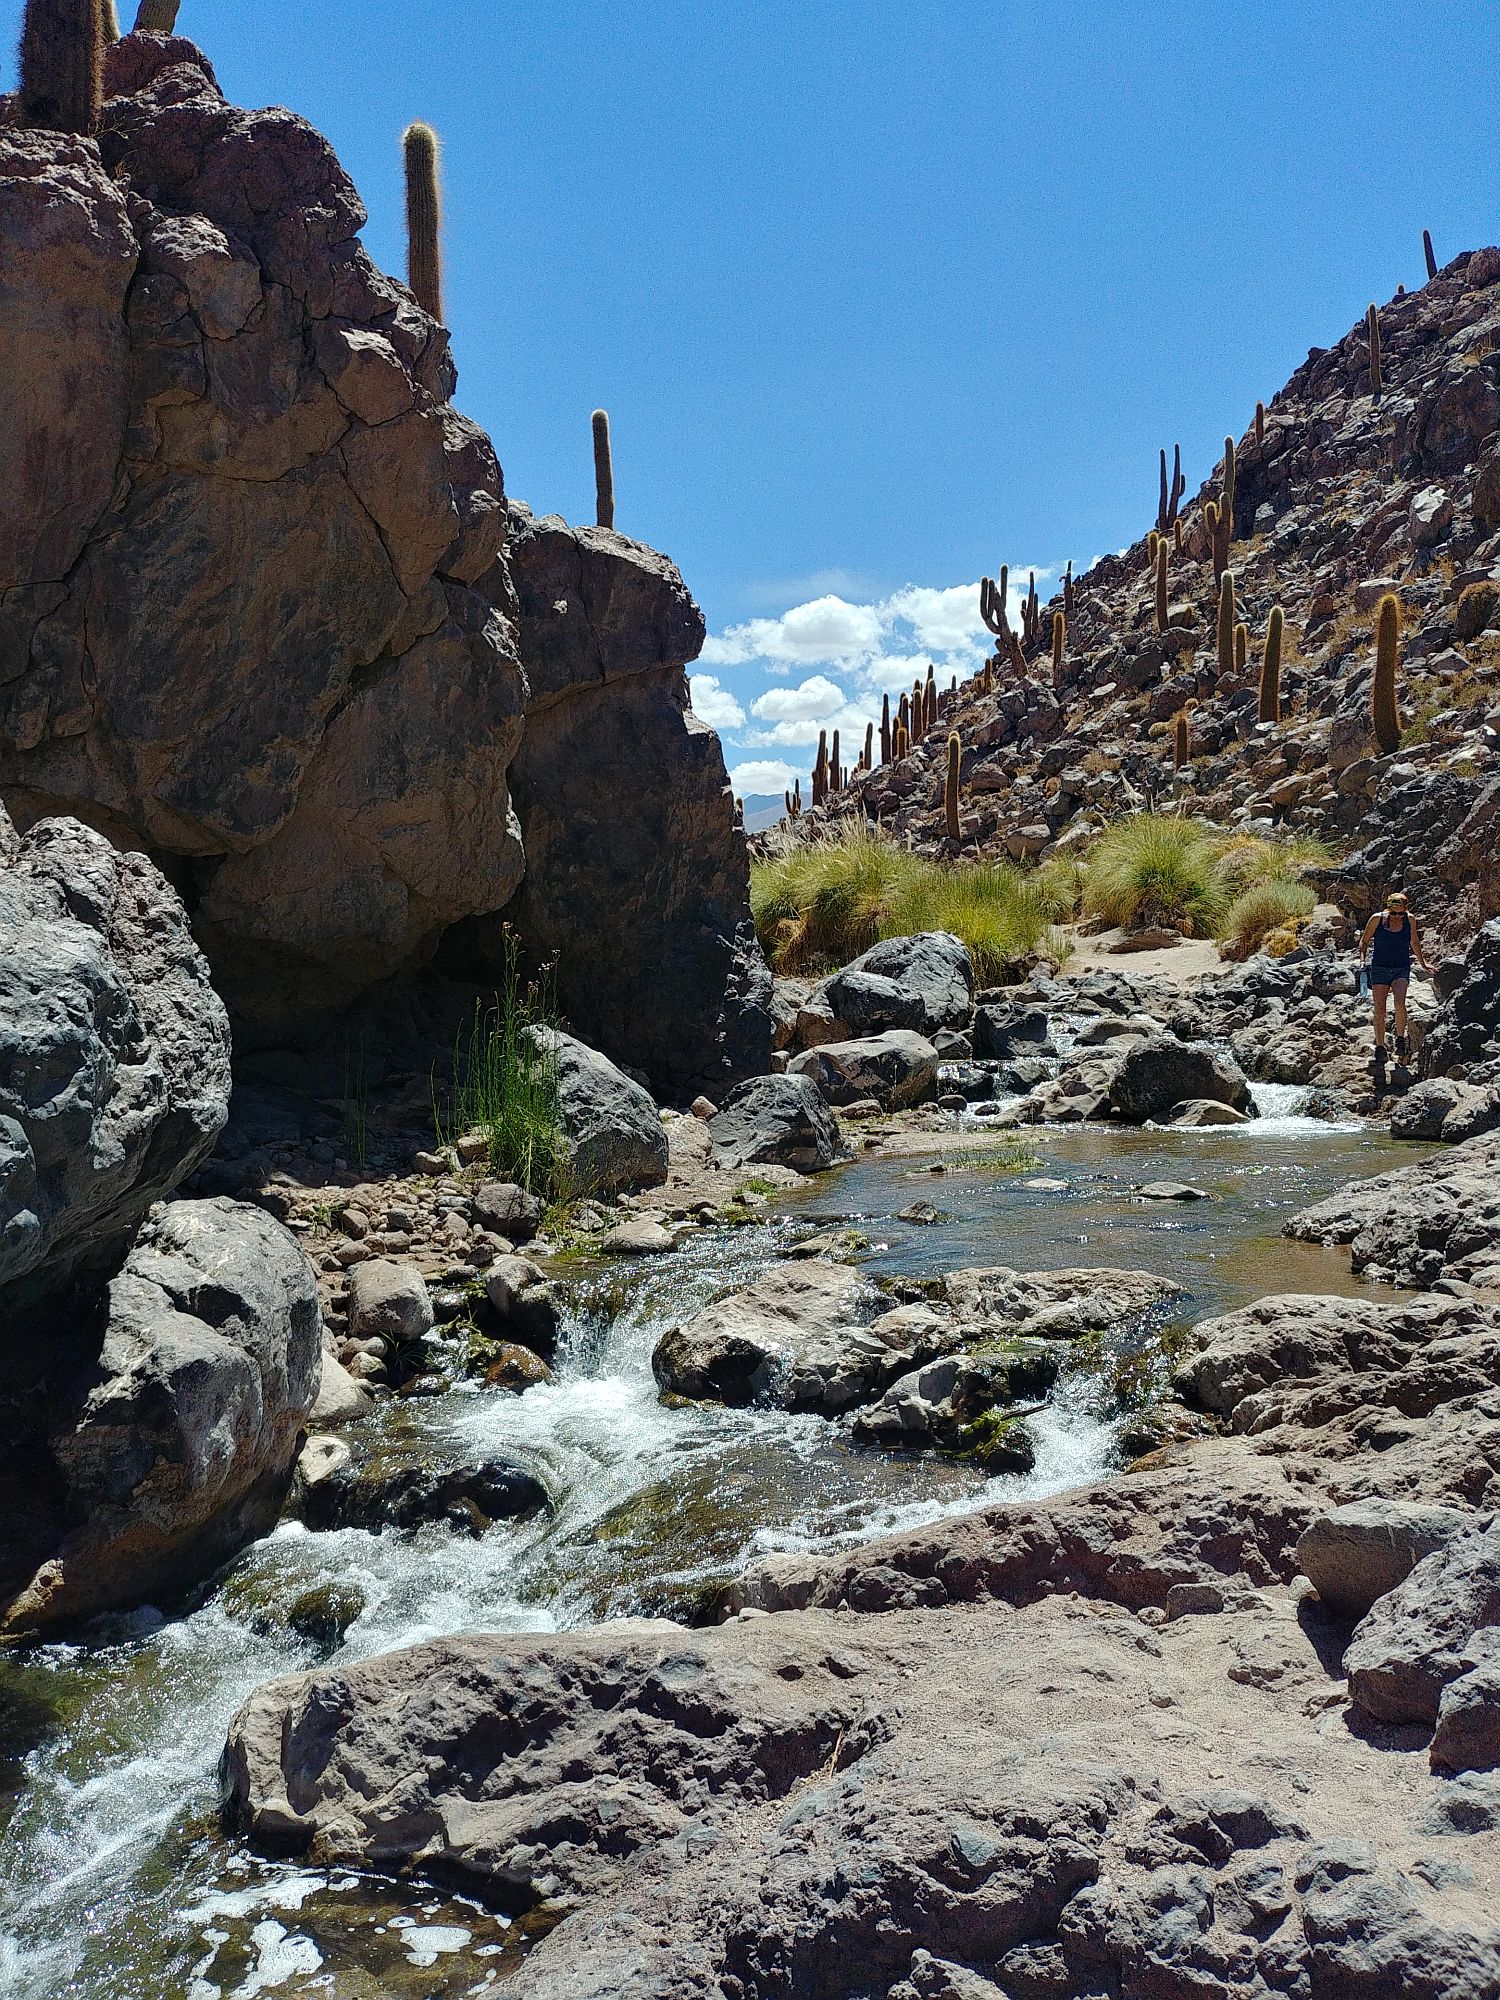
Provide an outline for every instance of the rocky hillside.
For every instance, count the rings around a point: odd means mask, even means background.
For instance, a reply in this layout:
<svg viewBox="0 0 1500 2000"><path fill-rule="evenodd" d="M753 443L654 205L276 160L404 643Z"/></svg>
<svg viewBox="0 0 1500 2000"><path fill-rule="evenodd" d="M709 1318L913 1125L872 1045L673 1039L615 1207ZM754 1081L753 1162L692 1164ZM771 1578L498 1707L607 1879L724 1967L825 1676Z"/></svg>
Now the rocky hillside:
<svg viewBox="0 0 1500 2000"><path fill-rule="evenodd" d="M904 758L859 775L799 827L864 816L929 849L945 849L944 783L949 732L961 741L961 850L1035 857L1082 838L1105 817L1142 802L1182 799L1221 821L1283 826L1324 836L1350 857L1334 887L1355 915L1394 878L1405 877L1446 939L1458 942L1500 907L1494 836L1500 814L1500 248L1460 254L1416 293L1400 292L1378 310L1378 387L1365 321L1330 349L1317 349L1236 440L1232 538L1228 549L1235 622L1246 625L1244 664L1219 660L1219 582L1205 506L1223 502L1223 462L1168 531L1165 619L1160 621L1150 536L1097 563L1069 589L1061 671L1052 671L1053 620L1064 598L1043 607L1030 645L999 643L991 693L978 678L942 700L942 715ZM1381 752L1370 719L1374 614L1383 593L1397 593L1402 614L1399 747ZM1285 615L1277 721L1258 721L1268 619L1278 605ZM1188 712L1191 757L1174 773L1174 723ZM1011 579L1009 623L1021 624L1020 593Z"/></svg>
<svg viewBox="0 0 1500 2000"><path fill-rule="evenodd" d="M365 209L326 141L293 113L228 105L201 50L177 36L136 33L108 46L98 139L23 127L16 100L0 98L0 233L7 263L0 368L17 393L0 445L0 791L18 827L64 812L154 859L184 898L244 1052L317 1041L361 998L430 962L454 927L453 969L484 977L500 911L517 920L538 957L557 956L559 989L581 1028L679 1094L761 1066L769 1045L764 969L747 915L747 867L716 739L690 716L684 669L702 644L703 620L672 563L622 534L534 518L508 501L491 441L456 409L448 334L360 246Z"/></svg>

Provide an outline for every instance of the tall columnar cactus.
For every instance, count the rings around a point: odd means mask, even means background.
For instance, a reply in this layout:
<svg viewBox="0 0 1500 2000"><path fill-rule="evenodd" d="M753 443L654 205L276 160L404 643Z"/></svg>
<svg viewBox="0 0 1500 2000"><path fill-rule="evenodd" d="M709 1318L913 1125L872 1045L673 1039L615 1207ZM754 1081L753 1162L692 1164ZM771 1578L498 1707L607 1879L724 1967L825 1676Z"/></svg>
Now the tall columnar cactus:
<svg viewBox="0 0 1500 2000"><path fill-rule="evenodd" d="M1004 635L1008 629L1006 602L1008 591L1008 567L1002 565L998 587L991 578L982 577L980 584L980 607L982 620L988 630L998 638Z"/></svg>
<svg viewBox="0 0 1500 2000"><path fill-rule="evenodd" d="M1235 520L1236 453L1233 438L1226 436L1224 443L1224 471L1220 512L1222 529L1227 547L1234 540Z"/></svg>
<svg viewBox="0 0 1500 2000"><path fill-rule="evenodd" d="M1371 691L1371 713L1374 736L1381 753L1390 754L1400 746L1401 729L1397 685L1401 631L1401 607L1396 593L1385 593L1378 603L1375 625L1376 656Z"/></svg>
<svg viewBox="0 0 1500 2000"><path fill-rule="evenodd" d="M97 130L101 97L101 21L99 0L27 0L19 56L20 123L30 127L87 135Z"/></svg>
<svg viewBox="0 0 1500 2000"><path fill-rule="evenodd" d="M904 760L910 753L910 732L904 723L898 723L896 731L895 748L895 755L898 762Z"/></svg>
<svg viewBox="0 0 1500 2000"><path fill-rule="evenodd" d="M141 0L133 31L172 34L175 30L180 0Z"/></svg>
<svg viewBox="0 0 1500 2000"><path fill-rule="evenodd" d="M1204 503L1203 518L1209 538L1214 579L1216 583L1220 582L1228 561L1227 534L1225 534L1220 502L1215 500L1209 500Z"/></svg>
<svg viewBox="0 0 1500 2000"><path fill-rule="evenodd" d="M960 786L961 742L958 733L951 732L947 741L947 762L945 788L945 804L946 830L948 838L955 843L960 840Z"/></svg>
<svg viewBox="0 0 1500 2000"><path fill-rule="evenodd" d="M1219 677L1227 677L1233 673L1235 660L1235 603L1233 571L1226 570L1220 580L1217 628L1217 664Z"/></svg>
<svg viewBox="0 0 1500 2000"><path fill-rule="evenodd" d="M792 798L792 809L793 817L800 817L803 809L800 788L800 775L794 779Z"/></svg>
<svg viewBox="0 0 1500 2000"><path fill-rule="evenodd" d="M1249 635L1247 623L1237 622L1234 632L1234 662L1236 675L1243 674L1247 667Z"/></svg>
<svg viewBox="0 0 1500 2000"><path fill-rule="evenodd" d="M1055 687L1062 684L1066 635L1066 617L1063 611L1059 610L1054 612L1052 624L1052 642L1051 655L1053 682Z"/></svg>
<svg viewBox="0 0 1500 2000"><path fill-rule="evenodd" d="M828 751L826 730L820 730L819 735L817 755L812 774L812 803L815 808L824 801L828 786Z"/></svg>
<svg viewBox="0 0 1500 2000"><path fill-rule="evenodd" d="M1168 571L1168 544L1165 537L1160 537L1157 544L1155 564L1155 620L1157 633L1164 634L1168 630L1169 616Z"/></svg>
<svg viewBox="0 0 1500 2000"><path fill-rule="evenodd" d="M1154 567L1158 547L1164 539L1162 533L1155 529L1148 532L1147 545L1148 567Z"/></svg>
<svg viewBox="0 0 1500 2000"><path fill-rule="evenodd" d="M862 767L867 771L873 769L874 745L874 722L868 722L866 728L862 757Z"/></svg>
<svg viewBox="0 0 1500 2000"><path fill-rule="evenodd" d="M1257 720L1262 723L1278 723L1281 716L1280 673L1284 626L1284 616L1281 606L1274 606L1268 617L1259 686Z"/></svg>
<svg viewBox="0 0 1500 2000"><path fill-rule="evenodd" d="M1070 627L1074 623L1075 613L1075 595L1071 559L1066 564L1064 583L1064 615Z"/></svg>
<svg viewBox="0 0 1500 2000"><path fill-rule="evenodd" d="M1185 704L1176 716L1174 726L1174 747L1173 751L1174 771L1180 771L1190 762L1192 753L1192 740L1190 710L1191 704Z"/></svg>
<svg viewBox="0 0 1500 2000"><path fill-rule="evenodd" d="M1375 304L1371 303L1367 310L1367 341L1369 360L1369 380L1371 394L1378 396L1383 388L1381 343L1378 312Z"/></svg>
<svg viewBox="0 0 1500 2000"><path fill-rule="evenodd" d="M1255 407L1254 430L1255 443L1258 449L1262 447L1264 442L1266 412L1264 402L1258 399Z"/></svg>
<svg viewBox="0 0 1500 2000"><path fill-rule="evenodd" d="M897 718L897 724L898 730L905 730L909 737L911 722L909 693L903 692L898 705Z"/></svg>
<svg viewBox="0 0 1500 2000"><path fill-rule="evenodd" d="M1169 487L1164 446L1160 449L1159 500L1156 525L1159 533L1165 534L1176 520L1178 507L1185 490L1185 480L1181 471L1180 445L1175 445L1172 476Z"/></svg>
<svg viewBox="0 0 1500 2000"><path fill-rule="evenodd" d="M1008 637L1012 670L1018 678L1025 678L1027 664L1019 635L1012 630Z"/></svg>
<svg viewBox="0 0 1500 2000"><path fill-rule="evenodd" d="M114 0L98 0L99 22L101 45L106 45L121 38L121 28L119 18Z"/></svg>
<svg viewBox="0 0 1500 2000"><path fill-rule="evenodd" d="M883 694L880 727L881 759L882 766L890 763L892 751L892 731L890 697L888 691Z"/></svg>
<svg viewBox="0 0 1500 2000"><path fill-rule="evenodd" d="M935 667L933 663L929 663L923 694L923 723L924 731L929 731L935 727L938 719L938 697L935 678Z"/></svg>
<svg viewBox="0 0 1500 2000"><path fill-rule="evenodd" d="M441 209L438 136L431 125L416 120L403 133L408 247L408 285L419 305L435 319L442 320L441 249Z"/></svg>
<svg viewBox="0 0 1500 2000"><path fill-rule="evenodd" d="M613 530L615 513L612 453L609 417L606 411L600 409L593 411L591 420L596 491L596 525Z"/></svg>
<svg viewBox="0 0 1500 2000"><path fill-rule="evenodd" d="M983 663L980 676L982 692L986 695L993 694L995 683L995 671L998 658L998 654L986 657Z"/></svg>
<svg viewBox="0 0 1500 2000"><path fill-rule="evenodd" d="M1435 278L1438 272L1438 267L1430 231L1424 228L1422 235L1424 256L1427 274L1429 281Z"/></svg>
<svg viewBox="0 0 1500 2000"><path fill-rule="evenodd" d="M1180 517L1173 521L1173 539L1174 553L1180 556L1183 551L1183 541L1182 522Z"/></svg>

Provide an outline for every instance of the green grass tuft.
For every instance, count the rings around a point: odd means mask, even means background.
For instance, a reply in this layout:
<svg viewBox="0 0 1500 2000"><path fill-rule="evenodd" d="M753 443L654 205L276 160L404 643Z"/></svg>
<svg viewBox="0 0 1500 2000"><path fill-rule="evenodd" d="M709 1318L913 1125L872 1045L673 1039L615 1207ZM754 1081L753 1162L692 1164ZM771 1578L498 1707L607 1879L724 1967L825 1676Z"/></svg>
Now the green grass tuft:
<svg viewBox="0 0 1500 2000"><path fill-rule="evenodd" d="M1240 894L1229 908L1223 924L1223 938L1244 958L1263 948L1274 933L1291 931L1312 912L1316 905L1316 894L1304 884L1290 880L1269 879L1255 883Z"/></svg>
<svg viewBox="0 0 1500 2000"><path fill-rule="evenodd" d="M1000 983L1040 956L1061 961L1066 949L1051 929L1059 908L1034 875L1004 862L980 861L947 865L903 850L877 834L865 830L803 844L752 864L751 905L758 933L778 973L818 973L846 964L881 939L930 931L950 931L968 946L980 984Z"/></svg>
<svg viewBox="0 0 1500 2000"><path fill-rule="evenodd" d="M434 1126L440 1147L476 1129L488 1138L488 1166L498 1177L515 1182L553 1204L568 1202L579 1194L571 1175L570 1150L561 1123L558 1060L535 1044L528 1030L556 1024L550 981L521 982L517 942L507 930L501 984L490 1006L477 1001L472 1020L456 1037L446 1118L434 1086Z"/></svg>
<svg viewBox="0 0 1500 2000"><path fill-rule="evenodd" d="M1089 852L1083 899L1085 914L1125 929L1158 926L1175 929L1190 937L1213 937L1230 901L1217 869L1218 845L1206 830L1185 818L1142 812L1117 821L1102 834Z"/></svg>

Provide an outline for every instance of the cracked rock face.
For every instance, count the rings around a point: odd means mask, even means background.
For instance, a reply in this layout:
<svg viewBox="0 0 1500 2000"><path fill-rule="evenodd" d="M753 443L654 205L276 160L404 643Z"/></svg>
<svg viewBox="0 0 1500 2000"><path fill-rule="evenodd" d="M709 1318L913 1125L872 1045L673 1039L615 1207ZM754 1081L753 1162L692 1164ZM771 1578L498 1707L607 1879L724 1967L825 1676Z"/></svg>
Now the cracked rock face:
<svg viewBox="0 0 1500 2000"><path fill-rule="evenodd" d="M226 1122L230 1082L228 1024L178 898L143 854L118 854L102 836L73 820L43 819L19 839L0 808L0 1330L14 1337L53 1313L81 1281L103 1279L149 1208L199 1163Z"/></svg>
<svg viewBox="0 0 1500 2000"><path fill-rule="evenodd" d="M168 1203L148 1218L104 1302L91 1356L59 1368L43 1458L33 1437L14 1438L3 1475L5 1504L0 1539L0 1633L29 1632L184 1587L274 1523L287 1490L305 1418L317 1393L322 1357L319 1307L313 1274L295 1237L260 1209L222 1199Z"/></svg>
<svg viewBox="0 0 1500 2000"><path fill-rule="evenodd" d="M523 865L506 777L521 733L524 692L508 588L474 589L499 556L506 522L501 474L487 440L449 404L454 377L444 332L360 248L364 209L325 140L288 111L243 111L224 102L205 57L181 38L129 37L111 48L100 141L0 127L0 214L9 286L0 353L19 417L0 444L0 781L18 822L65 810L163 862L184 892L243 1041L285 1039L431 951L449 923L508 901Z"/></svg>

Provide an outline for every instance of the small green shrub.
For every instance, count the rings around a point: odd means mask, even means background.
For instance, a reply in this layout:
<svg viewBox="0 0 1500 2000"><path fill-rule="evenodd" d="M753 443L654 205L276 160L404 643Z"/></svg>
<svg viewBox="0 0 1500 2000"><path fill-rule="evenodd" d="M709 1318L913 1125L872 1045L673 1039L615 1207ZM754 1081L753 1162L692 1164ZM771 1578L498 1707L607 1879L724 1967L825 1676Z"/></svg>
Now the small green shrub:
<svg viewBox="0 0 1500 2000"><path fill-rule="evenodd" d="M1083 901L1086 914L1125 929L1156 925L1176 929L1189 936L1208 937L1214 935L1230 900L1217 870L1218 844L1204 828L1173 815L1142 812L1116 822L1102 834L1088 855Z"/></svg>
<svg viewBox="0 0 1500 2000"><path fill-rule="evenodd" d="M520 978L518 944L507 930L501 983L490 1006L477 1001L471 1022L456 1036L446 1119L434 1088L434 1125L439 1146L477 1129L487 1137L489 1166L499 1177L515 1182L555 1205L583 1193L572 1181L569 1147L561 1123L558 1061L534 1041L530 1029L555 1025L555 1007L549 976L528 984Z"/></svg>
<svg viewBox="0 0 1500 2000"><path fill-rule="evenodd" d="M1292 930L1312 913L1317 899L1312 889L1297 881L1269 879L1258 882L1243 891L1231 905L1224 920L1223 938L1241 956L1248 956L1262 949L1275 932Z"/></svg>
<svg viewBox="0 0 1500 2000"><path fill-rule="evenodd" d="M1263 882L1297 882L1308 869L1330 865L1335 858L1332 850L1316 836L1297 834L1270 838L1246 834L1235 834L1222 841L1218 857L1218 873L1232 896Z"/></svg>

